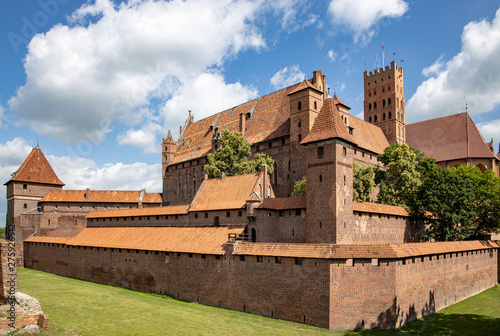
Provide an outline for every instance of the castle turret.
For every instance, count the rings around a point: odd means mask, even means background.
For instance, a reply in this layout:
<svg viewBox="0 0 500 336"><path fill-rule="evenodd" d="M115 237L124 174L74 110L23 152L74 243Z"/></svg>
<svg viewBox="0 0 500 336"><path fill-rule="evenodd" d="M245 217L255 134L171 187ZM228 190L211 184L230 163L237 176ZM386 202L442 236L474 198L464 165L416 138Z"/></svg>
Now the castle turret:
<svg viewBox="0 0 500 336"><path fill-rule="evenodd" d="M332 99L327 99L324 104L308 136L301 143L305 146L307 178L306 203L307 210L306 231L306 243L315 243L347 244L351 242L351 234L353 219L353 148L356 144L354 138L350 135L346 126L341 117L337 106Z"/></svg>
<svg viewBox="0 0 500 336"><path fill-rule="evenodd" d="M401 143L406 142L405 117L404 84L403 77L403 68L397 67L396 62L392 61L390 66L386 66L384 69L376 70L373 72L364 71L364 120L382 128L390 144Z"/></svg>
<svg viewBox="0 0 500 336"><path fill-rule="evenodd" d="M53 190L61 189L64 184L57 176L38 145L30 151L31 152L21 165L12 175L11 179L5 183L7 191L7 202L6 233L7 239L14 238L16 249L16 262L20 266L22 259L23 240L35 233L37 228L33 226L20 226L20 215L26 213L33 211L37 211L38 202L46 195Z"/></svg>
<svg viewBox="0 0 500 336"><path fill-rule="evenodd" d="M178 143L174 141L172 136L170 130L169 130L166 138L162 138L162 174L164 187L163 188L163 204L167 206L170 202L168 195L166 187L168 183L171 176L168 165L173 159L178 147Z"/></svg>
<svg viewBox="0 0 500 336"><path fill-rule="evenodd" d="M303 139L308 135L321 108L326 97L326 76L322 75L321 70L313 71L313 78L310 80L304 79L301 83L297 84L293 90L289 93L290 105L290 143L291 151L295 157L304 157L304 149L300 144ZM303 164L300 160L291 160L290 170L294 172L296 178L299 179L305 175L305 168Z"/></svg>

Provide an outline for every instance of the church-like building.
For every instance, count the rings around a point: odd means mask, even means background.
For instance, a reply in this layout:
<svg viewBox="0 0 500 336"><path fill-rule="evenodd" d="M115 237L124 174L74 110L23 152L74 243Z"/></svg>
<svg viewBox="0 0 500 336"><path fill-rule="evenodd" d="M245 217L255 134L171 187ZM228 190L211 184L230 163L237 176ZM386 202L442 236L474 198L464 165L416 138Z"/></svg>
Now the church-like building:
<svg viewBox="0 0 500 336"><path fill-rule="evenodd" d="M48 163L43 165L44 175L51 178L41 183L48 193L32 200L41 224L28 238L23 237L24 266L67 276L149 292L165 293L181 299L334 329L396 327L439 310L499 283L498 241L420 243L420 236L425 228L402 208L374 203L353 201L353 162L378 166L377 155L392 143L420 141L419 149L432 148L432 143L443 146L437 161L442 166L452 166L460 163L482 165L499 173L499 158L484 140L466 113L429 123L429 128L459 120L456 128L444 129L435 137L422 140L412 134L421 124L406 125L402 69L393 62L390 67L365 74L365 121L350 115L348 106L336 95L331 97L322 71L315 71L312 78L196 122L189 116L176 142L169 131L162 143L163 194L149 195L149 204L145 193L126 196L130 203L124 202L124 194L114 199L110 190L91 202L91 191L66 191ZM252 153L265 153L274 158L274 173L269 178L265 164L259 173L208 179L204 172L207 156L218 148L217 140L223 129L242 132L252 146ZM73 193L76 209L87 213L84 224L74 231L46 231L53 214L68 206ZM39 169L27 170L28 159L7 184L13 210L23 201L21 185L36 179ZM11 213L16 235L30 220L30 210ZM290 197L294 182L307 176L306 197ZM37 147L31 154L41 156ZM29 177L16 177L24 171Z"/></svg>

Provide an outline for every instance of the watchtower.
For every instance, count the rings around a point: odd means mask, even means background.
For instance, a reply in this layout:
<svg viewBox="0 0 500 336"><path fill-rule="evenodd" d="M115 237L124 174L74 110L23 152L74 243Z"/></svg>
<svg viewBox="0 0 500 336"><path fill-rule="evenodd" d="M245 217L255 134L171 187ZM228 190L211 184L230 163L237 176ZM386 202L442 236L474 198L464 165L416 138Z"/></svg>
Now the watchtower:
<svg viewBox="0 0 500 336"><path fill-rule="evenodd" d="M400 144L406 141L405 120L405 109L404 90L403 69L397 66L394 60L390 65L371 72L364 71L364 120L380 127L383 131L390 144Z"/></svg>

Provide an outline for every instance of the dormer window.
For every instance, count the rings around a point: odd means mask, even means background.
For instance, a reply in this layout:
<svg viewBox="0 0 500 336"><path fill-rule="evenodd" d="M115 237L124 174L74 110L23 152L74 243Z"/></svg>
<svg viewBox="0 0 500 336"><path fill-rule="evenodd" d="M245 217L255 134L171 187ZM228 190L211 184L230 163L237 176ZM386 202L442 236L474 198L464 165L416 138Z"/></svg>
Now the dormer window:
<svg viewBox="0 0 500 336"><path fill-rule="evenodd" d="M246 120L250 119L251 117L251 113L249 112L247 113L246 114Z"/></svg>
<svg viewBox="0 0 500 336"><path fill-rule="evenodd" d="M353 128L351 127L349 127L349 134L352 135L353 135Z"/></svg>

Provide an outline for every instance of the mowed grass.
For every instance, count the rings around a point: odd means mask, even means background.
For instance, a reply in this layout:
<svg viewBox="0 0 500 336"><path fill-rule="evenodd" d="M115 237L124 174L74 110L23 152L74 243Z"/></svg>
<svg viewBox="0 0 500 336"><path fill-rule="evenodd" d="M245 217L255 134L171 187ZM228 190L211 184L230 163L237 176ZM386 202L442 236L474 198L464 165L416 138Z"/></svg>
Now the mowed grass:
<svg viewBox="0 0 500 336"><path fill-rule="evenodd" d="M449 307L436 314L414 322L396 330L331 331L290 322L273 319L245 313L176 300L169 297L145 293L68 278L29 269L19 268L18 273L21 291L33 296L39 300L45 313L49 315L51 328L42 335L87 335L91 336L106 335L285 335L446 335L500 335L500 287L497 286L471 298Z"/></svg>

